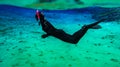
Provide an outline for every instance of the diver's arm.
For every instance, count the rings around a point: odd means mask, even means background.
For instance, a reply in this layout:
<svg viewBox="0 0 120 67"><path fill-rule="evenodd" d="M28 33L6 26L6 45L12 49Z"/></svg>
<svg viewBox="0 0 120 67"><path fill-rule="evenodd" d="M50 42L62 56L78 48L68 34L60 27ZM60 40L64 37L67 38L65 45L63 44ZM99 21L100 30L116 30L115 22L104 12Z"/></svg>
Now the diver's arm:
<svg viewBox="0 0 120 67"><path fill-rule="evenodd" d="M37 15L35 15L36 20L38 21Z"/></svg>
<svg viewBox="0 0 120 67"><path fill-rule="evenodd" d="M40 26L40 21L37 17L37 15L35 15L36 20L38 21L38 25Z"/></svg>

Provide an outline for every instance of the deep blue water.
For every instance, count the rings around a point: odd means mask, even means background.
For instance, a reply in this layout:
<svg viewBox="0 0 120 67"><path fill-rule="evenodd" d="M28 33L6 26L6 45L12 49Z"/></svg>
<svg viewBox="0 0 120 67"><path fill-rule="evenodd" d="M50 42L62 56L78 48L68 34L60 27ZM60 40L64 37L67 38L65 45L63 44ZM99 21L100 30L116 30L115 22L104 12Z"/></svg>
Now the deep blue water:
<svg viewBox="0 0 120 67"><path fill-rule="evenodd" d="M114 19L117 19L115 18L120 19L119 17L120 15L118 12L116 14L114 11L114 14L111 14L107 13L111 16L108 16L99 17L100 13L103 13L111 11L117 9L117 10L120 8L107 8L97 7L93 6L95 7L78 8L74 9L62 10L39 10L44 13L46 18L51 21L53 21L53 22L50 23L54 23L54 22L54 20L56 24L58 22L55 20L60 20L59 21L63 20L63 23L65 23L67 19L68 19L68 21L73 21L71 20L70 20L69 19L73 19L76 21L82 21L89 22L87 21L85 20L91 19L100 20L98 19L104 18L108 18L107 20L109 20L109 18L107 17L110 17L114 15L116 16L114 17L116 18L112 17ZM16 24L23 24L27 22L23 22L21 21L25 21L30 20L28 21L33 21L32 23L36 22L35 21L35 17L34 19L35 15L36 9L25 8L21 7L6 5L0 5L0 20L9 20L7 21L15 20L17 21ZM69 23L74 23L72 22L71 22ZM20 20L21 22L19 22ZM1 21L0 23L2 23ZM117 14L117 17L116 15ZM20 23L17 23L18 22Z"/></svg>

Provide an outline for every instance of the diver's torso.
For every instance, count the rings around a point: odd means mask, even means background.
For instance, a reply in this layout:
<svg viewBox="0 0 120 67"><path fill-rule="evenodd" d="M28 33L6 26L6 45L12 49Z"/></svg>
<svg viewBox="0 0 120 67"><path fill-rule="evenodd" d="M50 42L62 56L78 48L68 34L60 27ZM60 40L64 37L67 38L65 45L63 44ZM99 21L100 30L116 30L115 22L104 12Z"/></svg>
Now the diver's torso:
<svg viewBox="0 0 120 67"><path fill-rule="evenodd" d="M48 34L53 34L56 29L47 21L45 19L42 23L41 21L42 26L42 30L46 32Z"/></svg>

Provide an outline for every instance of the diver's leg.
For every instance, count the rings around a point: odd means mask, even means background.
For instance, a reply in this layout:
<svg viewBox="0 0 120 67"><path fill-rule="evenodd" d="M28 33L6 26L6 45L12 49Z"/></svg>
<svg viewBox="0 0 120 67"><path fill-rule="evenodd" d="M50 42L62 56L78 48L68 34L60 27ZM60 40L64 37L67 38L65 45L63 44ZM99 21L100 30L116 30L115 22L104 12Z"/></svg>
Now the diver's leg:
<svg viewBox="0 0 120 67"><path fill-rule="evenodd" d="M85 26L83 26L83 27L72 35L72 36L74 40L73 41L75 44L78 43L78 42L85 34L89 28Z"/></svg>
<svg viewBox="0 0 120 67"><path fill-rule="evenodd" d="M54 33L55 34L50 35L53 36L63 41L75 44L74 41L74 39L72 35L68 34L62 30L58 29L56 29Z"/></svg>
<svg viewBox="0 0 120 67"><path fill-rule="evenodd" d="M73 39L74 43L76 43L84 36L88 29L89 29L103 21L105 20L103 19L99 21L88 25L84 25L82 28L82 29L79 30L72 35L74 39L74 41Z"/></svg>
<svg viewBox="0 0 120 67"><path fill-rule="evenodd" d="M74 35L70 35L61 30L59 30L57 29L54 34L50 35L53 36L63 41L75 44L79 42L78 41L83 37L83 35L87 32L88 28L89 27L83 26L82 29L81 29L73 34Z"/></svg>

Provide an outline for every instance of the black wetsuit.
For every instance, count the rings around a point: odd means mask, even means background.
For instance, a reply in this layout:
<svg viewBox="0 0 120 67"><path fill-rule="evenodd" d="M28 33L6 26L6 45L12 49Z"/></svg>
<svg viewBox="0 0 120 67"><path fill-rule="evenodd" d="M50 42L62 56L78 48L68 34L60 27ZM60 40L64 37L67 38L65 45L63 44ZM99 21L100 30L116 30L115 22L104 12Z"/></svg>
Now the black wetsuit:
<svg viewBox="0 0 120 67"><path fill-rule="evenodd" d="M49 23L51 22L49 22L43 18L40 18L40 22L38 23L41 23L42 27L42 29L45 33L46 31L46 34L44 34L43 33L42 38L45 38L49 36L53 36L63 41L75 44L78 43L78 42L84 35L87 31L89 29L101 22L105 20L103 19L97 22L87 25L85 25L79 30L72 35L68 34L62 30L61 29L57 29L51 24Z"/></svg>

